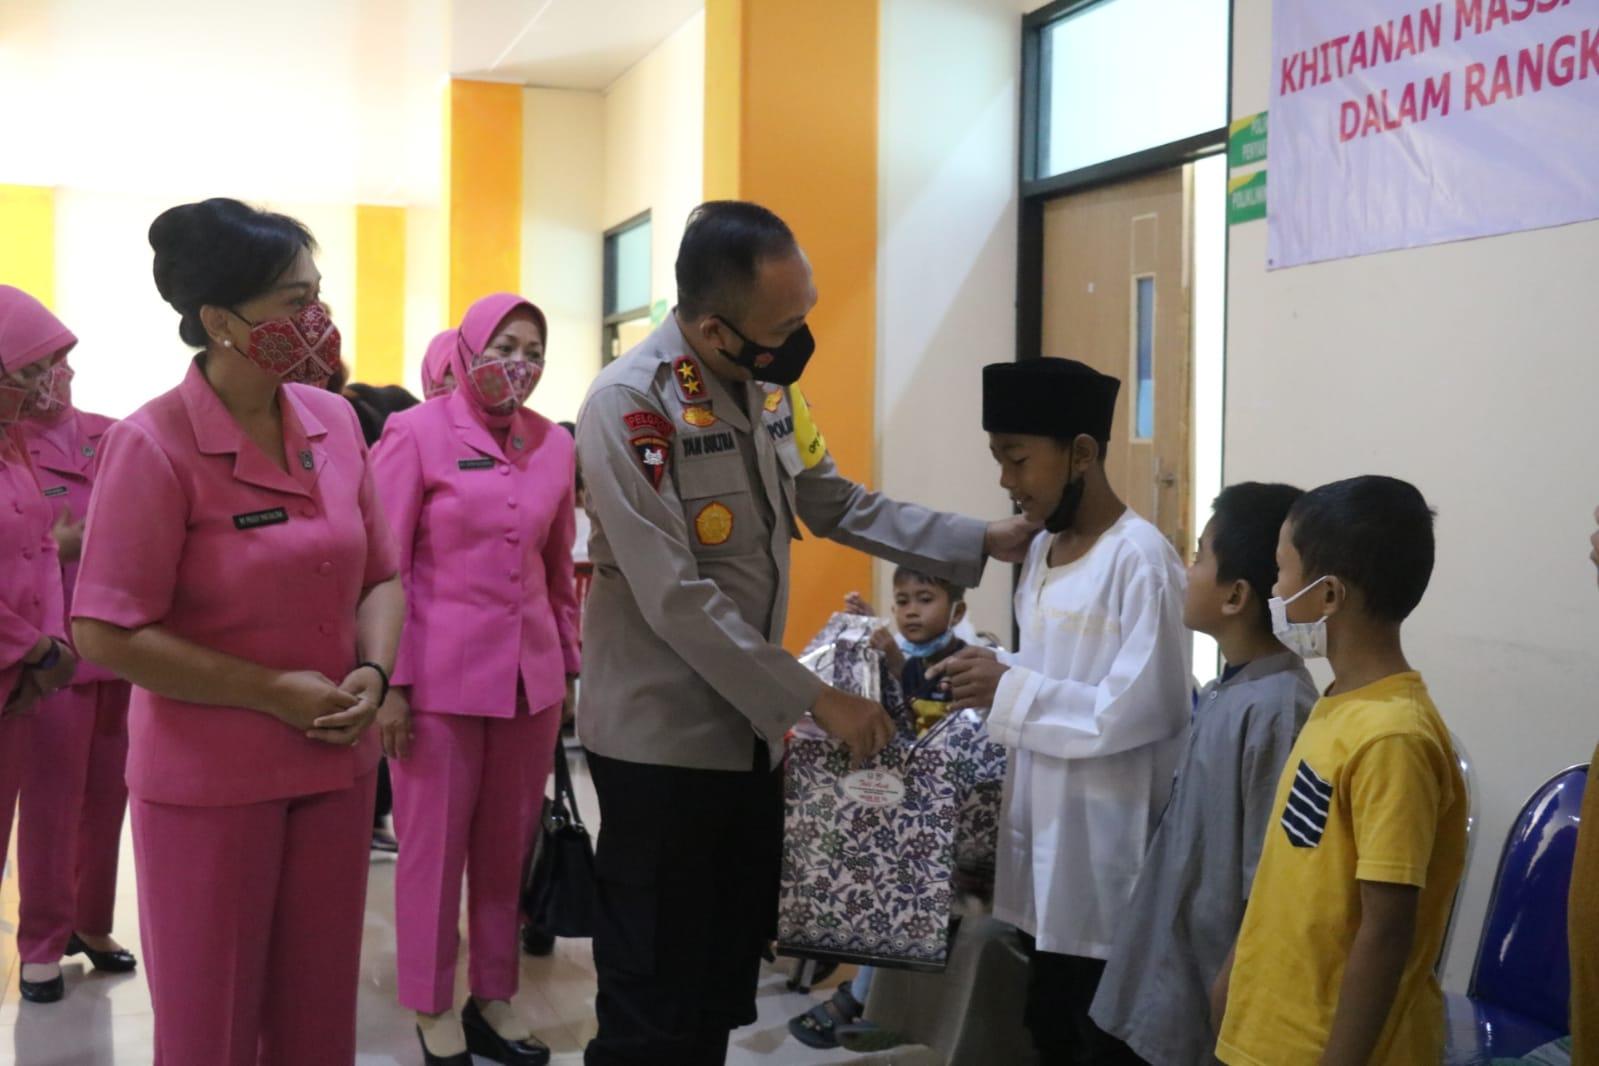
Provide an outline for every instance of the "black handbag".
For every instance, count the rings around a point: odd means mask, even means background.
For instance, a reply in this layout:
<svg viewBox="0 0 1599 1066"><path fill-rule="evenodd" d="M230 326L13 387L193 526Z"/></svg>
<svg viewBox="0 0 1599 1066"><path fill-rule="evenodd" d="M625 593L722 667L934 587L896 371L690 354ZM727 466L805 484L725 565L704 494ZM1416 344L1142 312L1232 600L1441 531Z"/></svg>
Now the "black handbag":
<svg viewBox="0 0 1599 1066"><path fill-rule="evenodd" d="M593 845L588 831L581 819L564 749L558 742L555 755L555 797L545 811L542 834L530 881L525 909L534 927L556 937L579 939L593 936L592 914L595 895L595 862Z"/></svg>

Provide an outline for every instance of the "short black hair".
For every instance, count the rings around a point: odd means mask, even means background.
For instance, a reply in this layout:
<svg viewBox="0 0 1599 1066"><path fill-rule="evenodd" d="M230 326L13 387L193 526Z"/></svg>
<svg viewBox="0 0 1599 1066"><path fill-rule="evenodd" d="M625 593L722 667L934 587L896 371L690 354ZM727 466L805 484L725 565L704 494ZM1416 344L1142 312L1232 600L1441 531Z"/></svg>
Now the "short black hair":
<svg viewBox="0 0 1599 1066"><path fill-rule="evenodd" d="M1418 606L1429 584L1435 561L1434 513L1418 489L1408 482L1387 476L1362 476L1325 485L1304 494L1288 513L1292 541L1307 579L1333 575L1361 592L1366 612L1376 619L1401 623Z"/></svg>
<svg viewBox="0 0 1599 1066"><path fill-rule="evenodd" d="M790 255L798 250L798 244L788 225L771 210L751 202L727 200L704 202L690 213L675 264L679 313L691 320L711 314L740 314L745 306L762 260Z"/></svg>
<svg viewBox="0 0 1599 1066"><path fill-rule="evenodd" d="M912 582L935 586L942 589L949 595L952 605L963 602L966 592L965 588L947 580L907 566L898 566L894 572L892 584L896 587L905 582Z"/></svg>
<svg viewBox="0 0 1599 1066"><path fill-rule="evenodd" d="M316 250L316 243L308 227L285 215L258 210L234 199L215 198L167 209L152 224L147 235L154 252L154 279L160 295L181 314L180 337L193 347L205 347L209 339L200 320L200 309L207 305L232 308L266 292L304 249Z"/></svg>
<svg viewBox="0 0 1599 1066"><path fill-rule="evenodd" d="M373 447L381 435L387 420L390 416L417 405L420 401L401 386L376 386L352 381L346 385L342 392L355 409L368 447Z"/></svg>
<svg viewBox="0 0 1599 1066"><path fill-rule="evenodd" d="M1211 550L1216 562L1216 575L1219 583L1246 581L1254 596L1257 622L1269 631L1271 623L1268 602L1277 579L1276 549L1283 525L1296 501L1304 495L1303 490L1290 485L1246 482L1226 487L1212 505Z"/></svg>

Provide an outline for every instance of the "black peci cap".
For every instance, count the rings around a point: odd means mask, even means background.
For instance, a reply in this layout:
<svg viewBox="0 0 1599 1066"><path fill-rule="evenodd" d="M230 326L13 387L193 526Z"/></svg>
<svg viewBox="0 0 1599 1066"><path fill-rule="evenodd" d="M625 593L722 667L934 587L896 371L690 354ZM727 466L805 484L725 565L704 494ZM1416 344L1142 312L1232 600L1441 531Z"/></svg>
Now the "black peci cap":
<svg viewBox="0 0 1599 1066"><path fill-rule="evenodd" d="M1121 381L1079 362L1060 358L1042 358L986 365L983 378L983 429L988 432L1050 437L1069 440L1083 433L1101 442L1110 438Z"/></svg>

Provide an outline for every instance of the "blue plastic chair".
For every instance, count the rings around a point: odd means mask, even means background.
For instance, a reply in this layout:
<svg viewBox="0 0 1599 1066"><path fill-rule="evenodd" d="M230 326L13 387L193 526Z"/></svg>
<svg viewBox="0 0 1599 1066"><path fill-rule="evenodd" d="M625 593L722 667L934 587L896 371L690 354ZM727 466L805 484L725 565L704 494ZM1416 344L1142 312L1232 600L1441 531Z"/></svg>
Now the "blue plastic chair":
<svg viewBox="0 0 1599 1066"><path fill-rule="evenodd" d="M1567 941L1567 898L1583 795L1589 768L1582 764L1560 772L1535 791L1514 821L1503 850L1467 996L1447 996L1448 1027L1447 1066L1470 1066L1497 1058L1518 1057L1568 1034L1569 964Z"/></svg>

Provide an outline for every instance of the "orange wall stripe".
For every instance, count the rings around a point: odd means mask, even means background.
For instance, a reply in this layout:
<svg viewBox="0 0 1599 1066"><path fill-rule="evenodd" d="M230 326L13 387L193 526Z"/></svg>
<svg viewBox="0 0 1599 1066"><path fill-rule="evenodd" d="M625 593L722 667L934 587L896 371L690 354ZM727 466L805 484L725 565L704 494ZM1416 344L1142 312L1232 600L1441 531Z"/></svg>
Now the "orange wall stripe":
<svg viewBox="0 0 1599 1066"><path fill-rule="evenodd" d="M869 481L875 468L875 392L879 6L877 0L812 0L804 4L779 4L756 0L707 0L705 192L708 198L734 195L770 206L790 224L812 262L821 299L811 319L818 350L801 386L843 474ZM871 561L864 555L815 537L796 544L787 643L796 650L838 609L846 592L871 588Z"/></svg>
<svg viewBox="0 0 1599 1066"><path fill-rule="evenodd" d="M358 363L351 371L353 379L376 385L403 384L406 280L406 211L403 207L358 205L356 219L356 351Z"/></svg>
<svg viewBox="0 0 1599 1066"><path fill-rule="evenodd" d="M449 306L452 323L459 322L467 307L478 298L497 291L519 291L521 276L523 89L520 85L454 80L450 84L447 163L448 173Z"/></svg>

